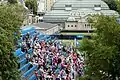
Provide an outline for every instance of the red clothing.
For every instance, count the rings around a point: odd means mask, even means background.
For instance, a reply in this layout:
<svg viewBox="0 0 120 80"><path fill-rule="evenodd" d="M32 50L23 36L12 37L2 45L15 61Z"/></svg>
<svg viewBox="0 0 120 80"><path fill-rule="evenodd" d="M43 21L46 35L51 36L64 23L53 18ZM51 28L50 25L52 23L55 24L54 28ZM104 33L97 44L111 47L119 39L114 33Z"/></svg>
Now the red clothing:
<svg viewBox="0 0 120 80"><path fill-rule="evenodd" d="M73 62L76 63L77 59L77 55L74 53L72 54Z"/></svg>
<svg viewBox="0 0 120 80"><path fill-rule="evenodd" d="M38 77L38 72L35 72L36 77Z"/></svg>
<svg viewBox="0 0 120 80"><path fill-rule="evenodd" d="M73 59L76 59L77 58L77 54L75 53L72 54Z"/></svg>
<svg viewBox="0 0 120 80"><path fill-rule="evenodd" d="M67 75L66 80L71 80L70 76L68 76Z"/></svg>

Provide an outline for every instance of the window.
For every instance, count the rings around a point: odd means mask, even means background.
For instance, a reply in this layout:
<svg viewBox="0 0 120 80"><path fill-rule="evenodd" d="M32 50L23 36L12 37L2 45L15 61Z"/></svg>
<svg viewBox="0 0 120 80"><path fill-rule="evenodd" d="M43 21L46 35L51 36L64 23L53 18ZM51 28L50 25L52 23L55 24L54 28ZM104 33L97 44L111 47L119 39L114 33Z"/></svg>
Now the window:
<svg viewBox="0 0 120 80"><path fill-rule="evenodd" d="M101 7L101 5L99 4L95 5L93 6L95 7Z"/></svg>
<svg viewBox="0 0 120 80"><path fill-rule="evenodd" d="M69 28L69 25L68 26Z"/></svg>
<svg viewBox="0 0 120 80"><path fill-rule="evenodd" d="M72 5L70 4L66 4L65 7L72 7Z"/></svg>
<svg viewBox="0 0 120 80"><path fill-rule="evenodd" d="M70 26L73 27L73 25Z"/></svg>
<svg viewBox="0 0 120 80"><path fill-rule="evenodd" d="M74 26L77 27L77 25Z"/></svg>
<svg viewBox="0 0 120 80"><path fill-rule="evenodd" d="M60 24L57 25L60 26Z"/></svg>
<svg viewBox="0 0 120 80"><path fill-rule="evenodd" d="M71 10L72 10L72 5L70 4L66 4L65 6L65 10L68 10L66 11Z"/></svg>

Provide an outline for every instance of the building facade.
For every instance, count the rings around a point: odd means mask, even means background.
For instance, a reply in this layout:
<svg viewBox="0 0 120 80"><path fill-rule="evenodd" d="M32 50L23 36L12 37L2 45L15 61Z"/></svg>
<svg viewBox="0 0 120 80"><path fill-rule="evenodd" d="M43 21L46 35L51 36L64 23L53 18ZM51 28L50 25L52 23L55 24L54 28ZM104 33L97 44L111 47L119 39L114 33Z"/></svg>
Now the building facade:
<svg viewBox="0 0 120 80"><path fill-rule="evenodd" d="M56 1L57 0L39 0L37 1L38 7L38 12L37 10L38 14L42 14L46 13L46 12L51 10L51 8Z"/></svg>
<svg viewBox="0 0 120 80"><path fill-rule="evenodd" d="M37 2L38 8L37 13L39 14L43 14L45 11L45 0L38 0Z"/></svg>
<svg viewBox="0 0 120 80"><path fill-rule="evenodd" d="M119 15L116 11L110 10L107 4L101 0L59 0L55 2L50 12L49 10L43 17L43 20L44 22L55 23L61 26L66 30L93 30L93 29L89 23L87 21L87 17L88 19L89 15L99 14L100 15L102 14L108 16L119 16Z"/></svg>
<svg viewBox="0 0 120 80"><path fill-rule="evenodd" d="M46 11L50 11L52 6L53 6L54 0L45 0L45 7Z"/></svg>

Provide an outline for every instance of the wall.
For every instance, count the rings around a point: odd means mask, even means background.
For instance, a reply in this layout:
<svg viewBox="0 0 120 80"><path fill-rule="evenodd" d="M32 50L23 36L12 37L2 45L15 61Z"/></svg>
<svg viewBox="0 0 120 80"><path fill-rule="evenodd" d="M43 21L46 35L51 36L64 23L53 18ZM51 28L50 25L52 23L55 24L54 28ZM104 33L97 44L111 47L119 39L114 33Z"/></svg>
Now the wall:
<svg viewBox="0 0 120 80"><path fill-rule="evenodd" d="M78 23L77 22L73 22L69 21L71 22L65 22L65 30L77 30L78 26Z"/></svg>
<svg viewBox="0 0 120 80"><path fill-rule="evenodd" d="M50 35L55 33L55 32L59 31L60 27L58 26L56 26L52 28L47 30L46 33L46 34Z"/></svg>
<svg viewBox="0 0 120 80"><path fill-rule="evenodd" d="M59 31L60 27L58 26L56 26L52 28L47 30L45 29L38 29L36 30L42 34L46 34L49 35L53 34L58 31Z"/></svg>
<svg viewBox="0 0 120 80"><path fill-rule="evenodd" d="M45 0L39 0L37 1L38 7L38 12L37 10L38 14L40 12L45 12Z"/></svg>
<svg viewBox="0 0 120 80"><path fill-rule="evenodd" d="M85 31L93 30L91 26L92 25L87 22L80 22L78 23L79 27L78 29L81 30L87 30Z"/></svg>
<svg viewBox="0 0 120 80"><path fill-rule="evenodd" d="M40 29L35 29L42 34L46 34L46 30Z"/></svg>
<svg viewBox="0 0 120 80"><path fill-rule="evenodd" d="M65 30L87 30L85 31L94 30L91 28L91 24L90 24L86 22L65 22Z"/></svg>
<svg viewBox="0 0 120 80"><path fill-rule="evenodd" d="M54 2L54 0L45 0L45 9L46 11L50 11L52 6Z"/></svg>

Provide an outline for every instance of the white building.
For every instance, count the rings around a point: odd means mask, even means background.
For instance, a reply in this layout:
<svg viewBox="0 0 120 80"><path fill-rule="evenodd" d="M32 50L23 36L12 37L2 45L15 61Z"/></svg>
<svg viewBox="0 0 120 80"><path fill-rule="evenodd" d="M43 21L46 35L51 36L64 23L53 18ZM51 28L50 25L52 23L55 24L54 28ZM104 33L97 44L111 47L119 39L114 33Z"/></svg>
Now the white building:
<svg viewBox="0 0 120 80"><path fill-rule="evenodd" d="M44 22L55 23L60 25L66 30L94 30L92 29L90 24L88 24L87 19L89 15L100 14L106 15L109 16L119 16L119 15L116 11L110 10L107 4L101 0L59 0L55 2L53 6L51 11L48 12L44 15L43 20Z"/></svg>
<svg viewBox="0 0 120 80"><path fill-rule="evenodd" d="M45 11L45 0L39 0L37 1L38 7L38 8L37 12L40 13L44 13Z"/></svg>
<svg viewBox="0 0 120 80"><path fill-rule="evenodd" d="M3 4L8 2L8 0L0 0L0 4Z"/></svg>
<svg viewBox="0 0 120 80"><path fill-rule="evenodd" d="M46 12L51 10L51 8L56 1L57 0L39 0L37 1L38 7L38 13L43 14Z"/></svg>

